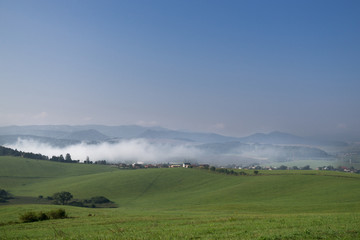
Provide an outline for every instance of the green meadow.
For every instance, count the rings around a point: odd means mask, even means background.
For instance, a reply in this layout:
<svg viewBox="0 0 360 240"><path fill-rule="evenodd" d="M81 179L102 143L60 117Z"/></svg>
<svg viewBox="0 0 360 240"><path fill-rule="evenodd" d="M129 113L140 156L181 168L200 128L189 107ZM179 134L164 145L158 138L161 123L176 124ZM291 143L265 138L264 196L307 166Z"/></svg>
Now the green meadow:
<svg viewBox="0 0 360 240"><path fill-rule="evenodd" d="M120 170L111 166L61 163L12 157L0 157L0 188L7 190L16 197L27 197L50 196L56 192L65 191L71 192L76 199L90 198L94 196L104 196L117 204L118 208L86 208L45 204L34 202L13 202L0 204L0 239L360 239L360 175L348 173L317 171L260 171L256 175L250 170L246 176L226 175L200 169L154 169ZM18 216L27 211L44 212L60 208L65 209L70 218L26 223L21 223Z"/></svg>

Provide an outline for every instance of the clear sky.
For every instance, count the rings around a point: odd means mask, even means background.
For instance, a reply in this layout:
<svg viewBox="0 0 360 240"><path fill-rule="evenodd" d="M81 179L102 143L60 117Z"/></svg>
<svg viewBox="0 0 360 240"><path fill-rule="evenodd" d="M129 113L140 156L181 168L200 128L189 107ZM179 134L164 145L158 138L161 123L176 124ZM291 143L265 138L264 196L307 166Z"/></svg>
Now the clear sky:
<svg viewBox="0 0 360 240"><path fill-rule="evenodd" d="M117 125L129 124L154 125L175 129L213 132L235 136L242 136L257 132L282 131L303 135L360 133L360 1L303 0L299 1L291 0L208 1L202 0L127 1L53 0L0 0L0 125L61 124L94 124Z"/></svg>

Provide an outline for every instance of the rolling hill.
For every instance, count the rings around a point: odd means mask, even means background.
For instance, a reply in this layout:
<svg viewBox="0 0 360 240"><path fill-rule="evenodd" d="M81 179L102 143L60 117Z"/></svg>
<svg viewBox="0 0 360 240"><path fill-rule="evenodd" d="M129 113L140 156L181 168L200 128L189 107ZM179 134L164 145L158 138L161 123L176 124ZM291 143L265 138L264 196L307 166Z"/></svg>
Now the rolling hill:
<svg viewBox="0 0 360 240"><path fill-rule="evenodd" d="M205 239L317 239L355 239L360 237L358 226L360 219L360 176L352 174L312 171L264 171L254 176L250 170L247 176L233 176L214 173L207 170L178 168L127 170L120 170L111 166L61 163L12 157L0 157L0 188L6 189L16 196L36 197L40 195L49 196L58 191L70 191L76 199L102 195L112 200L119 206L115 209L97 209L63 206L72 218L31 223L17 223L18 216L25 211L47 211L59 207L55 205L23 204L19 205L0 205L0 230L5 239L20 239L24 238L39 239L188 239L196 238Z"/></svg>
<svg viewBox="0 0 360 240"><path fill-rule="evenodd" d="M333 204L344 205L343 210L348 211L350 206L359 208L358 197L360 193L359 183L360 175L355 175L342 178L337 175L324 176L315 171L311 172L304 172L300 171L295 175L271 175L267 172L260 176L236 177L212 173L206 170L192 169L154 169L132 170L119 170L113 167L100 165L72 164L57 163L40 160L34 160L11 157L0 157L0 188L9 189L14 195L36 197L40 195L49 196L58 191L70 191L78 198L85 198L97 195L103 195L113 200L123 207L137 207L172 208L176 207L205 209L213 205L229 210L233 208L248 212L259 211L255 209L251 210L243 206L258 205L257 208L265 210L265 206L271 206L266 212L286 212L287 207L299 208L303 211L330 211ZM342 200L346 197L346 205ZM330 205L322 205L323 201Z"/></svg>

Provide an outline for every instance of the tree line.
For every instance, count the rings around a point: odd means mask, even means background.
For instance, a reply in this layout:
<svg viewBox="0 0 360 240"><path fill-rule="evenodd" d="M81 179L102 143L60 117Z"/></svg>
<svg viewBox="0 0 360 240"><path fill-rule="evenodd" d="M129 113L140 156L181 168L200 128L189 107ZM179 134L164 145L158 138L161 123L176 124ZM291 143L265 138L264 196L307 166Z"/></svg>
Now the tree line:
<svg viewBox="0 0 360 240"><path fill-rule="evenodd" d="M111 201L107 198L103 196L98 196L92 197L89 199L82 199L84 200L77 199L73 199L73 195L69 192L65 191L63 191L55 193L51 196L46 197L47 200L53 200L54 202L53 201L54 204L63 205L69 205L79 207L88 207L92 208L101 207L116 207L116 205ZM42 199L44 198L41 194L38 198Z"/></svg>
<svg viewBox="0 0 360 240"><path fill-rule="evenodd" d="M27 152L19 151L16 148L15 150L13 149L1 146L0 147L0 156L11 156L27 158L31 159L42 160L47 160L59 162L73 163L77 163L80 161L78 160L72 160L71 156L68 152L65 157L65 159L63 155L57 156L52 156L49 160L49 157L38 153Z"/></svg>
<svg viewBox="0 0 360 240"><path fill-rule="evenodd" d="M11 156L28 158L32 159L45 160L49 160L48 156L43 155L38 153L36 154L31 152L27 152L19 151L16 149L15 150L13 149L1 146L0 147L0 156Z"/></svg>

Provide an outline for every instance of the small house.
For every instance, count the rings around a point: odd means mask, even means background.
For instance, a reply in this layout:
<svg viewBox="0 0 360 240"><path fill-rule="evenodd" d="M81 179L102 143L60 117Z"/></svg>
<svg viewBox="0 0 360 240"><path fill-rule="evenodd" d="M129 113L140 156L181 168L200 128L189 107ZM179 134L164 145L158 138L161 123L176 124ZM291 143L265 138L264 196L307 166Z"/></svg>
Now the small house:
<svg viewBox="0 0 360 240"><path fill-rule="evenodd" d="M191 167L191 163L183 163L183 167L186 168L187 168Z"/></svg>

